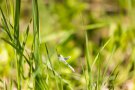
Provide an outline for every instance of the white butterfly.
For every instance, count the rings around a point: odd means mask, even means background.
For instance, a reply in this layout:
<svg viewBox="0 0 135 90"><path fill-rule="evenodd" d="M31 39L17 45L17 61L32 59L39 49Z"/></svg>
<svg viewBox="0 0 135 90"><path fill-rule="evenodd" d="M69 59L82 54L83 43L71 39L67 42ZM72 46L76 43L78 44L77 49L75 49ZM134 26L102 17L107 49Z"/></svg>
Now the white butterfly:
<svg viewBox="0 0 135 90"><path fill-rule="evenodd" d="M58 57L59 61L63 62L65 64L74 72L75 72L74 68L65 61L71 58L71 56L65 57L62 55L58 54Z"/></svg>
<svg viewBox="0 0 135 90"><path fill-rule="evenodd" d="M64 61L70 59L71 57L72 56L64 57L62 55L58 54L58 58L60 61Z"/></svg>

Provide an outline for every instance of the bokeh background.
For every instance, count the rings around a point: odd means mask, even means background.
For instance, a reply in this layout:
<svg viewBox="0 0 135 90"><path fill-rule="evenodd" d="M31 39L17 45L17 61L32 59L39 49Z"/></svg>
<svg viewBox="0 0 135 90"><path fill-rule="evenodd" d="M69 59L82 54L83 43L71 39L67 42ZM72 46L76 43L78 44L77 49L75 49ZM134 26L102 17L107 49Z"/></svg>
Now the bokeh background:
<svg viewBox="0 0 135 90"><path fill-rule="evenodd" d="M108 65L106 77L110 74L117 65L119 65L117 69L118 69L119 73L117 78L114 83L115 87L115 90L135 90L135 0L38 0L39 9L40 23L40 37L41 45L44 46L43 44L46 42L48 46L51 58L52 58L54 68L58 71L63 78L66 79L70 86L67 90L73 89L74 90L86 90L85 74L88 71L83 72L82 65L86 70L85 49L86 49L85 42L85 31L88 35L89 44L90 62L92 63L103 45L105 44L108 39L110 39L109 43L106 46L100 53L100 57L99 57L101 72L104 71L104 66ZM0 80L4 80L8 83L9 79L16 80L16 71L15 67L16 65L15 56L13 48L2 40L0 40ZM32 17L32 0L22 0L21 3L20 28L22 35L20 39L24 38L23 37L23 33L29 23L29 22ZM67 62L75 69L75 74L67 67L63 64L59 66L56 62L56 47L58 52L64 56L72 56ZM9 3L15 0L0 0L0 6L5 14L9 18L6 18L12 22L13 18L12 17L13 11L9 11ZM32 35L32 23L31 26L26 48L29 50L31 47L33 33ZM0 32L0 37L7 37L5 33L1 27ZM97 70L96 64L93 70L93 74L96 80ZM103 90L108 90L106 86ZM3 87L1 82L0 87ZM41 48L42 52L45 51ZM64 88L66 90L66 84ZM27 71L27 65L26 68ZM113 51L113 56L112 54ZM110 58L111 55L111 60Z"/></svg>

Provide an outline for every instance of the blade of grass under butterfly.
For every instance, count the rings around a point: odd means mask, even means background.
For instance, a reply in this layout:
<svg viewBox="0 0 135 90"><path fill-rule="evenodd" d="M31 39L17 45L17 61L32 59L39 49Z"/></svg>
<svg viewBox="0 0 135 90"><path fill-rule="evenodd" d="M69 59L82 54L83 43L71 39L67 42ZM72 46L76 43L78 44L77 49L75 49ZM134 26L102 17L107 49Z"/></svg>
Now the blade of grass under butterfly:
<svg viewBox="0 0 135 90"><path fill-rule="evenodd" d="M74 68L65 61L61 61L66 65L74 72L75 72Z"/></svg>

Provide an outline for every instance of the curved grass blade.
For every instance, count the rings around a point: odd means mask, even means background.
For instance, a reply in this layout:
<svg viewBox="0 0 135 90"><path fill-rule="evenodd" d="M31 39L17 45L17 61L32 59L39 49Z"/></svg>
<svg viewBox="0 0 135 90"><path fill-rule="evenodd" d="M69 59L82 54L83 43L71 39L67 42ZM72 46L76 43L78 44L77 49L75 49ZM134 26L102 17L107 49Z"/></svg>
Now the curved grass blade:
<svg viewBox="0 0 135 90"><path fill-rule="evenodd" d="M96 56L92 64L92 65L91 69L93 69L93 68L95 64L98 59L99 56L102 51L110 41L111 39L111 38L108 40L107 41L102 47Z"/></svg>

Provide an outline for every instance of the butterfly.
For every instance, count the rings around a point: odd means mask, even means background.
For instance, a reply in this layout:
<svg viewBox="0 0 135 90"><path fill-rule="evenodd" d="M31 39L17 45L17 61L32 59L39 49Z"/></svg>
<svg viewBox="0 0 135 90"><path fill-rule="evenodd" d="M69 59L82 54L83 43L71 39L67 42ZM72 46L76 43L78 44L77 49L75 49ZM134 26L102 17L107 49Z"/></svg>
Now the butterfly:
<svg viewBox="0 0 135 90"><path fill-rule="evenodd" d="M71 57L72 56L65 57L62 55L58 54L58 58L60 61L64 61L70 59Z"/></svg>
<svg viewBox="0 0 135 90"><path fill-rule="evenodd" d="M73 72L75 72L74 68L65 61L71 58L71 56L65 57L63 55L59 54L57 54L58 56L58 60L62 62L68 66Z"/></svg>

